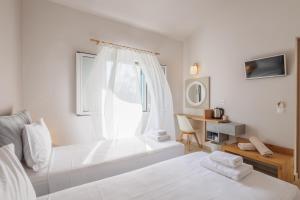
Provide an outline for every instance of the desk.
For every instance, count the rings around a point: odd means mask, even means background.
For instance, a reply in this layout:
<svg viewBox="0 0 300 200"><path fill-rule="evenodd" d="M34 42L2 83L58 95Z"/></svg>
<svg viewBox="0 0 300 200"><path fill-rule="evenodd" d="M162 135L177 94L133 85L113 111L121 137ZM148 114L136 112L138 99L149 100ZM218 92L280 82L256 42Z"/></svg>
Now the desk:
<svg viewBox="0 0 300 200"><path fill-rule="evenodd" d="M177 114L179 115L183 115L187 117L188 119L196 121L200 121L203 122L204 126L204 131L203 129L204 133L205 139L202 143L208 141L206 137L207 135L206 136L207 127L207 123L224 123L229 122L221 119L218 119L204 118L204 116L198 115L182 114Z"/></svg>
<svg viewBox="0 0 300 200"><path fill-rule="evenodd" d="M217 123L223 123L228 122L221 119L208 119L203 117L205 116L198 115L182 114L177 114L180 115L184 115L188 118L192 120L205 122L206 124L206 122Z"/></svg>

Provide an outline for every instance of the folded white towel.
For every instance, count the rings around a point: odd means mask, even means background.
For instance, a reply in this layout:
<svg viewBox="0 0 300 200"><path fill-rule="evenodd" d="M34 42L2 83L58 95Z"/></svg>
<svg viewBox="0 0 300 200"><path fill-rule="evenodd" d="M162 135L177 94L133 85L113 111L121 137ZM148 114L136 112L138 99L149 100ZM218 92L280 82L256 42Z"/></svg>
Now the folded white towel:
<svg viewBox="0 0 300 200"><path fill-rule="evenodd" d="M228 167L212 160L207 156L208 157L203 158L200 162L202 166L210 170L215 172L232 179L238 181L242 179L251 173L253 169L253 166L244 163L240 166L236 168L234 168Z"/></svg>
<svg viewBox="0 0 300 200"><path fill-rule="evenodd" d="M163 142L169 140L170 140L170 136L168 135L161 135L161 136L153 134L149 134L148 136L152 139L159 142Z"/></svg>
<svg viewBox="0 0 300 200"><path fill-rule="evenodd" d="M164 130L157 130L156 133L160 136L167 135L167 132Z"/></svg>
<svg viewBox="0 0 300 200"><path fill-rule="evenodd" d="M243 158L240 156L239 156L232 154L220 151L215 151L209 155L209 157L210 159L219 163L225 165L229 167L233 167L233 168L241 166L243 162Z"/></svg>
<svg viewBox="0 0 300 200"><path fill-rule="evenodd" d="M251 143L255 146L259 153L264 156L269 157L273 155L273 152L266 146L256 137L250 137L249 139Z"/></svg>
<svg viewBox="0 0 300 200"><path fill-rule="evenodd" d="M239 149L247 151L256 150L255 146L251 143L238 143L238 147Z"/></svg>

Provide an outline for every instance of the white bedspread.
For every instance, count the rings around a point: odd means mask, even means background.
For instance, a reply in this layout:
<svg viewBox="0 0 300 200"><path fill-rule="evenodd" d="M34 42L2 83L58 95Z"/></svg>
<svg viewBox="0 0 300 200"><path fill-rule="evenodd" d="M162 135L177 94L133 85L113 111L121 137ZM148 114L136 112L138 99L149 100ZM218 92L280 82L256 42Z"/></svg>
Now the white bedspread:
<svg viewBox="0 0 300 200"><path fill-rule="evenodd" d="M179 156L184 154L184 146L176 141L156 142L145 137L135 137L133 138L114 140L105 140L89 144L74 145L58 147L54 149L49 169L45 169L39 173L35 173L27 169L27 171L34 186L38 196L43 195L90 182L100 180L104 178L116 175L136 169L165 160Z"/></svg>
<svg viewBox="0 0 300 200"><path fill-rule="evenodd" d="M208 154L199 152L176 158L137 170L99 181L87 184L59 192L43 197L37 199L40 200L130 200L214 200L296 200L299 196L299 191L296 186L256 171L254 171L240 182L234 181L202 167L198 161Z"/></svg>

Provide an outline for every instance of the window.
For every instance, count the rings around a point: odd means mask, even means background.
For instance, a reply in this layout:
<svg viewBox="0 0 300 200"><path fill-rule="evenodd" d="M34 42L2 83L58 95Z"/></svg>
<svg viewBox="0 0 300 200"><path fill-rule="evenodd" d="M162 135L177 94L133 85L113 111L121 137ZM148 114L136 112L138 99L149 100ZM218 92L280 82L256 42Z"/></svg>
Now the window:
<svg viewBox="0 0 300 200"><path fill-rule="evenodd" d="M90 115L91 111L91 107L89 104L88 97L87 82L87 78L90 74L93 66L95 62L95 59L96 55L92 54L78 52L77 54L76 52L76 114L80 116L89 115ZM149 112L150 110L150 97L147 90L147 86L144 75L141 70L140 75L140 80L141 100L143 112ZM162 69L165 75L166 75L167 66L165 65L161 65Z"/></svg>
<svg viewBox="0 0 300 200"><path fill-rule="evenodd" d="M82 116L86 115L90 115L91 109L88 102L89 102L87 98L88 97L87 90L87 78L92 69L92 68L94 64L96 55L92 54L84 53L79 53L76 53L76 114Z"/></svg>

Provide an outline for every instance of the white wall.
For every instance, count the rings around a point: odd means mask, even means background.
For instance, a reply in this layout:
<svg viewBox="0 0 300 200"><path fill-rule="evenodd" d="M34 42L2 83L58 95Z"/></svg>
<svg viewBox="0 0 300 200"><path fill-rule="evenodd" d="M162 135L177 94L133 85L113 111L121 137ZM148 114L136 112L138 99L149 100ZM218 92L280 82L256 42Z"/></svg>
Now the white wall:
<svg viewBox="0 0 300 200"><path fill-rule="evenodd" d="M0 100L0 114L8 114L13 111L18 111L21 107L21 31L21 20L20 16L21 10L21 0L0 0L0 27L1 31L0 40L0 93L1 91Z"/></svg>
<svg viewBox="0 0 300 200"><path fill-rule="evenodd" d="M44 117L50 129L57 144L66 144L84 142L88 142L91 138L91 125L88 117L79 117L75 115L76 100L75 87L75 52L79 51L96 52L96 47L93 43L89 42L89 38L93 37L122 44L151 50L160 52L159 60L163 64L168 65L168 80L170 84L173 95L175 112L180 112L182 109L182 88L182 51L183 47L182 43L167 38L163 36L109 20L96 16L88 14L46 1L34 0L24 0L22 13L23 23L22 35L23 37L23 65L24 107L30 111L35 119L40 117Z"/></svg>
<svg viewBox="0 0 300 200"><path fill-rule="evenodd" d="M184 70L183 81L189 77L189 67L192 63L197 62L201 63L202 67L201 76L211 76L211 107L219 106L222 99L226 103L220 106L225 108L226 113L231 120L247 124L247 137L251 135L256 135L265 142L292 148L294 146L296 122L296 76L295 53L295 40L296 36L300 36L300 14L299 9L300 5L299 1L253 1L235 1L235 4L229 3L216 9L212 15L198 20L203 22L200 29L184 42ZM245 60L286 52L287 54L288 76L281 78L275 78L251 80L245 80L243 64ZM276 114L276 103L281 100L285 102L287 107L285 113L281 114ZM195 115L201 111L184 108L185 112L195 113Z"/></svg>

